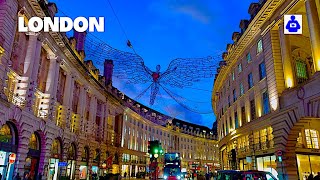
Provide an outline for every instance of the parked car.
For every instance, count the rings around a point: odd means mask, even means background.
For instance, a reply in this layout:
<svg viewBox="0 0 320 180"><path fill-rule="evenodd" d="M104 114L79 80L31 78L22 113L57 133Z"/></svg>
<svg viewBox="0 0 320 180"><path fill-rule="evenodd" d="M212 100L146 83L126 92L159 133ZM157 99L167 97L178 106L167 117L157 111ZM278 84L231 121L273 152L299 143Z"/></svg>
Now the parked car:
<svg viewBox="0 0 320 180"><path fill-rule="evenodd" d="M260 171L251 170L247 171L229 170L220 170L222 171L218 171L217 175L216 180L277 180L270 172Z"/></svg>

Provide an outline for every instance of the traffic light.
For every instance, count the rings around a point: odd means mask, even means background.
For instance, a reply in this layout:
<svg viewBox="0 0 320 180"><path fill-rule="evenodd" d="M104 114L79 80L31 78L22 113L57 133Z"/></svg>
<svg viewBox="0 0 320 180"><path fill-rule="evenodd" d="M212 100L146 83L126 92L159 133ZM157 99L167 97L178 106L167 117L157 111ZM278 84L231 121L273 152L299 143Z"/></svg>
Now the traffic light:
<svg viewBox="0 0 320 180"><path fill-rule="evenodd" d="M152 142L148 141L148 153L151 154L151 143Z"/></svg>

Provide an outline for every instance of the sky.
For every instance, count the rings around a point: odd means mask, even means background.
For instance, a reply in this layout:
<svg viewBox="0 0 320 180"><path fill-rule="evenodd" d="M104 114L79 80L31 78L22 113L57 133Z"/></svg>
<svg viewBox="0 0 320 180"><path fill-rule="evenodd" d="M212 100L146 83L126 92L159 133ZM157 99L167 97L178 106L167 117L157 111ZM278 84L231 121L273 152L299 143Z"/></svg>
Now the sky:
<svg viewBox="0 0 320 180"><path fill-rule="evenodd" d="M256 2L259 0L227 0L143 0L136 1L128 0L109 0L115 12L114 14L107 0L93 0L89 1L79 0L52 0L57 4L59 16L67 16L74 18L81 16L88 17L94 17L105 16L105 32L101 33L93 33L97 37L113 47L123 51L133 52L133 50L126 45L127 37L131 42L135 50L144 60L146 66L154 71L157 64L161 65L163 72L174 58L186 58L205 57L210 56L214 57L219 56L224 52L228 43L232 43L232 33L236 31L240 31L239 24L241 19L249 19L248 9L251 2ZM146 92L142 97L136 97L147 88L151 84L128 84L124 81L119 79L113 79L113 85L130 97L164 114L183 120L211 128L213 123L216 119L212 109L211 101L211 97L214 78L209 78L195 84L190 88L179 89L177 88L168 88L179 97L179 103L175 102L171 97L162 90L157 98L153 106L148 105L149 101L150 91ZM115 14L117 15L121 25L117 21Z"/></svg>

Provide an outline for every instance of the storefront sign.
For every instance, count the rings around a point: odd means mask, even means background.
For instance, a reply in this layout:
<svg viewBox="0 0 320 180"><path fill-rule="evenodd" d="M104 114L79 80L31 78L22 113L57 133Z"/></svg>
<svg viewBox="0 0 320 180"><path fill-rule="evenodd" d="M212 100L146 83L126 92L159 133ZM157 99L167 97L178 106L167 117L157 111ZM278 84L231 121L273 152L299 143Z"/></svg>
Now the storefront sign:
<svg viewBox="0 0 320 180"><path fill-rule="evenodd" d="M9 164L13 164L15 162L16 158L16 154L12 153L9 155Z"/></svg>
<svg viewBox="0 0 320 180"><path fill-rule="evenodd" d="M68 163L66 162L59 162L58 165L60 167L64 167L68 165Z"/></svg>

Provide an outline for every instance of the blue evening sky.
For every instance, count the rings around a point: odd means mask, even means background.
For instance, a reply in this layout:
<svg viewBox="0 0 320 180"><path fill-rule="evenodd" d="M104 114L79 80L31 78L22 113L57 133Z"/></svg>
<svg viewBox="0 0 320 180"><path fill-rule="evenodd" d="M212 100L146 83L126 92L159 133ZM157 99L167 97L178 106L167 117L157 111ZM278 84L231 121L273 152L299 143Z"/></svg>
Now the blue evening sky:
<svg viewBox="0 0 320 180"><path fill-rule="evenodd" d="M234 31L239 31L239 25L240 19L249 19L248 10L249 6L252 0L159 0L141 0L137 1L127 0L110 0L110 1L136 52L144 59L145 63L152 71L158 63L162 66L161 70L164 71L172 59L177 58L185 58L214 56L221 55L221 52L225 51L227 43L232 43L231 36ZM156 104L150 107L166 114L189 122L211 127L216 118L213 113L211 106L211 94L213 83L213 77L194 85L193 88L179 89L168 88L173 92L181 96L179 102L197 112L193 112L181 106L170 98L164 91L160 91L161 96L156 99ZM95 35L113 47L125 51L133 52L126 45L126 37L116 19L109 5L107 0L93 0L89 1L79 0L53 0L57 5L60 11L58 15L62 16L61 11L72 18L80 16L89 17L105 16L105 33L95 33ZM149 85L128 85L124 82L120 80L114 80L114 86L133 98L142 92ZM137 100L143 104L148 105L149 90L146 94Z"/></svg>

